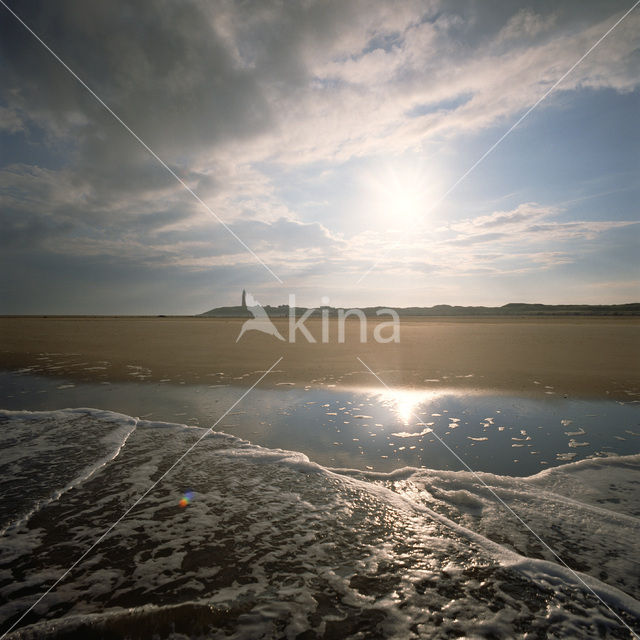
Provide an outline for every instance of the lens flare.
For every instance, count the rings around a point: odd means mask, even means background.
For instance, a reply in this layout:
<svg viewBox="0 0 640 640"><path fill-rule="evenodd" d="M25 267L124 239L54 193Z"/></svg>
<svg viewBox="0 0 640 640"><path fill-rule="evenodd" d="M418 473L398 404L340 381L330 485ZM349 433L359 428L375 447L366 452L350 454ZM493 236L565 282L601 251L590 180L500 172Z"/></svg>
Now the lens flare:
<svg viewBox="0 0 640 640"><path fill-rule="evenodd" d="M187 491L183 496L179 502L179 507L184 508L190 504L192 500L194 495L194 491Z"/></svg>

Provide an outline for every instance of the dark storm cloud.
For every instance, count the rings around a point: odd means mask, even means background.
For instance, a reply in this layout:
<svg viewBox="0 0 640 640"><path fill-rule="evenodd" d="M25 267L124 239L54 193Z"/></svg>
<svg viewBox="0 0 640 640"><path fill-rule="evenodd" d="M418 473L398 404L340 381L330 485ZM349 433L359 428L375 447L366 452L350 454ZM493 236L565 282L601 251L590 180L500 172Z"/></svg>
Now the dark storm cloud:
<svg viewBox="0 0 640 640"><path fill-rule="evenodd" d="M306 44L306 33L318 47L327 43L348 13L353 17L358 5L349 3L329 3L285 12L264 2L245 6L157 1L142 6L132 2L91 3L69 0L58 2L22 2L11 5L23 19L146 142L174 167L201 195L214 194L224 187L224 171L205 174L192 169L192 159L226 141L254 137L273 126L272 105L275 93L285 92L305 81L305 60L294 51ZM173 179L6 11L0 23L0 52L3 64L3 99L9 108L3 110L6 131L22 130L42 147L63 152L66 164L47 169L47 153L32 165L9 165L3 176L5 243L41 247L41 241L69 231L119 237L129 234L149 234L194 215L197 206ZM245 223L240 231L262 245L285 246L287 230L293 232L292 242L312 239L300 233L303 226L292 224L285 229L279 221L276 233L270 233L271 223L261 223L262 238ZM214 22L224 14L242 34L242 51L235 51ZM221 240L229 252L239 249L228 237ZM271 103L264 96L268 85ZM208 217L200 211L200 222Z"/></svg>
<svg viewBox="0 0 640 640"><path fill-rule="evenodd" d="M233 302L248 282L258 285L267 279L255 275L252 265L214 266L197 271L186 270L151 264L111 255L98 255L89 261L84 257L36 252L27 257L23 254L12 255L12 272L21 276L2 279L0 286L0 298L2 302L2 313L9 314L124 314L148 313L153 314L196 314L215 306ZM228 286L236 296L226 298L224 292Z"/></svg>
<svg viewBox="0 0 640 640"><path fill-rule="evenodd" d="M349 34L348 24L354 21L367 27L363 2L292 3L283 7L278 3L259 2L242 4L158 1L141 4L132 1L94 2L63 0L54 3L43 1L14 2L11 6L56 53L152 148L178 165L201 150L226 141L255 137L275 126L278 101L305 86L309 78L307 59ZM76 164L88 180L103 180L124 189L135 180L153 185L153 174L140 168L147 156L92 98L5 10L0 26L0 52L3 62L4 99L12 106L11 127L41 124L56 145L56 136L73 136L76 143ZM374 18L381 11L372 3L368 11Z"/></svg>
<svg viewBox="0 0 640 640"><path fill-rule="evenodd" d="M76 0L14 3L16 11L71 68L146 141L161 152L188 149L228 137L251 136L269 124L270 109L263 97L254 71L237 67L210 23L211 17L201 10L201 4L156 1L144 5L127 1L89 3ZM42 46L5 14L2 23L2 53L6 67L5 88L17 94L17 105L30 113L50 121L61 129L74 130L84 141L84 153L89 156L111 132L95 128L95 119L101 123L106 119L99 106L53 58L43 53ZM90 121L83 123L81 114Z"/></svg>

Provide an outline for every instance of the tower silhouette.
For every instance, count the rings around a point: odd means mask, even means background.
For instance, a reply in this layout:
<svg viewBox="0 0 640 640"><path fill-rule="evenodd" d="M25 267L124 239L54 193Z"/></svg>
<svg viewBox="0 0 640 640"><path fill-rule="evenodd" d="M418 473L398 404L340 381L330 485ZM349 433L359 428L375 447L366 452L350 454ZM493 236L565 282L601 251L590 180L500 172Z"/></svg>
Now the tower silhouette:
<svg viewBox="0 0 640 640"><path fill-rule="evenodd" d="M242 291L242 301L241 305L242 309L246 309L247 308L246 301L246 292L244 288Z"/></svg>

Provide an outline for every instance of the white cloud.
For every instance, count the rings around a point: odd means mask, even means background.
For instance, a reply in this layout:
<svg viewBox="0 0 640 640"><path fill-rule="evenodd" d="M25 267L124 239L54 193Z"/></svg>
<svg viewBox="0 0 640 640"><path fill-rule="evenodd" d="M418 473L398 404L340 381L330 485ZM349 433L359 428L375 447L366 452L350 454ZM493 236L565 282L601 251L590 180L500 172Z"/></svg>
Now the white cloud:
<svg viewBox="0 0 640 640"><path fill-rule="evenodd" d="M533 223L559 212L551 207L541 206L535 203L525 203L510 211L500 211L487 215L461 221L450 225L446 228L465 235L484 234L490 231L494 232L520 230Z"/></svg>

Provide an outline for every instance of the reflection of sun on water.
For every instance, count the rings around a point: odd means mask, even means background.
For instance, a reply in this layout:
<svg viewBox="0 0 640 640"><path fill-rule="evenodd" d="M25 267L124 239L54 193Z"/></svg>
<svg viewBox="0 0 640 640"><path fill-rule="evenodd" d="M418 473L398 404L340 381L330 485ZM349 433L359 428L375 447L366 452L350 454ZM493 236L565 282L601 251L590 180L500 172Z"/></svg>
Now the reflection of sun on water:
<svg viewBox="0 0 640 640"><path fill-rule="evenodd" d="M415 390L398 389L382 392L380 396L382 403L391 407L401 421L406 425L413 421L419 422L418 413L423 406L437 397L440 393L421 390Z"/></svg>

